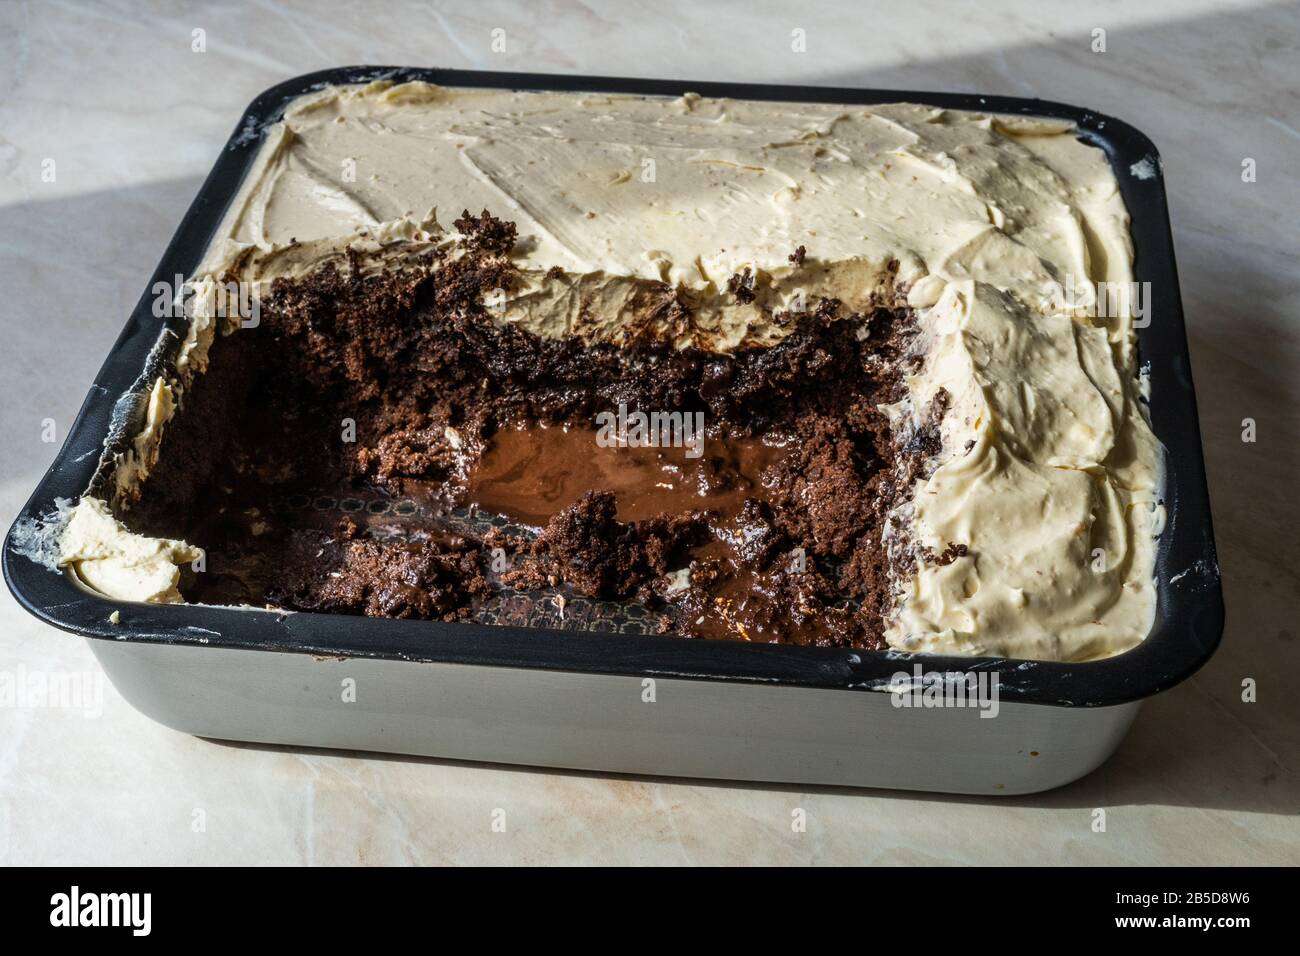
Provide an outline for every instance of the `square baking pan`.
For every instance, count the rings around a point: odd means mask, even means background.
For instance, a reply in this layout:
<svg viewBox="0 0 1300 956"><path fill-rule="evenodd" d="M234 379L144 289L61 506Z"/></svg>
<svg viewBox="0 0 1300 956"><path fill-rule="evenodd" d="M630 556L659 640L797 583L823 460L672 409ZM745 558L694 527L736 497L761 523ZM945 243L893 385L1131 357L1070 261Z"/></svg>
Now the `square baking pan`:
<svg viewBox="0 0 1300 956"><path fill-rule="evenodd" d="M301 76L267 90L250 105L186 215L100 372L60 452L6 538L2 567L9 587L25 609L56 627L85 637L118 691L143 713L177 730L213 738L630 773L996 794L1031 793L1063 784L1092 771L1117 748L1144 699L1186 679L1210 657L1221 638L1224 612L1162 173L1157 151L1148 138L1124 122L1060 103L997 96L351 66ZM1087 664L938 656L483 624L397 620L233 607L135 604L109 600L29 559L16 539L57 505L108 479L109 463L140 427L145 388L173 357L179 337L162 335L152 309L154 283L191 274L260 148L264 131L294 98L326 86L377 80L421 80L449 86L679 96L686 92L743 99L863 105L907 101L955 109L1056 118L1077 123L1079 137L1106 152L1132 218L1136 281L1150 283L1151 322L1138 331L1140 356L1149 376L1151 422L1165 450L1165 526L1156 552L1157 608L1153 629L1141 645L1116 657ZM997 713L978 707L901 707L898 691L920 671L929 679L997 675ZM166 326L183 334L185 318L172 318Z"/></svg>

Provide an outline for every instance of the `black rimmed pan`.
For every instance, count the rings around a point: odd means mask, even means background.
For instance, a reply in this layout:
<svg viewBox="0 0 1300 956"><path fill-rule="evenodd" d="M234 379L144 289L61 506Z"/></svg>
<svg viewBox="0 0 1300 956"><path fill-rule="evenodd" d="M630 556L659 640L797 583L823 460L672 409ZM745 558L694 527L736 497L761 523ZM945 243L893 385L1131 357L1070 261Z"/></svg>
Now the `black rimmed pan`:
<svg viewBox="0 0 1300 956"><path fill-rule="evenodd" d="M265 92L250 105L183 220L119 339L101 369L57 458L32 495L5 543L2 567L10 589L25 609L58 628L86 637L119 691L147 715L188 733L220 738L635 773L1007 794L1048 789L1091 771L1117 747L1143 699L1173 686L1204 665L1221 638L1224 613L1165 191L1158 153L1148 138L1124 122L1071 106L1038 100L978 95L349 66L294 78ZM957 109L1056 118L1075 122L1082 138L1106 152L1132 217L1136 281L1150 283L1151 321L1138 331L1141 358L1149 372L1151 425L1166 451L1164 497L1167 516L1156 559L1158 605L1154 626L1143 644L1115 658L1084 664L914 655L462 623L450 624L192 605L145 605L111 601L29 559L15 547L15 530L108 478L104 460L134 433L142 413L140 391L169 359L152 308L154 283L192 273L261 146L263 132L297 96L328 86L381 79L427 81L449 86L678 96L685 92L742 99L863 105L907 101ZM885 692L918 675L996 675L996 700L968 706L902 706L917 697Z"/></svg>

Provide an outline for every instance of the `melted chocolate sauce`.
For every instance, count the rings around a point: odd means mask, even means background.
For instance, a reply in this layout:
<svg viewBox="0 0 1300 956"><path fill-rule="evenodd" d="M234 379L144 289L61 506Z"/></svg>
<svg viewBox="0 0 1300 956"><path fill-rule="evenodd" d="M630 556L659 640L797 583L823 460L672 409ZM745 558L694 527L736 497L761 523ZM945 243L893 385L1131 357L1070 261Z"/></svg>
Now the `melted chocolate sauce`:
<svg viewBox="0 0 1300 956"><path fill-rule="evenodd" d="M518 524L540 530L559 512L575 503L588 490L609 490L616 496L618 518L627 523L666 513L711 511L726 519L739 513L747 498L765 498L762 473L786 454L786 441L780 438L704 438L701 456L693 458L686 447L601 446L597 429L578 426L538 426L497 430L480 460L470 470L467 490L460 499L483 510L504 516Z"/></svg>

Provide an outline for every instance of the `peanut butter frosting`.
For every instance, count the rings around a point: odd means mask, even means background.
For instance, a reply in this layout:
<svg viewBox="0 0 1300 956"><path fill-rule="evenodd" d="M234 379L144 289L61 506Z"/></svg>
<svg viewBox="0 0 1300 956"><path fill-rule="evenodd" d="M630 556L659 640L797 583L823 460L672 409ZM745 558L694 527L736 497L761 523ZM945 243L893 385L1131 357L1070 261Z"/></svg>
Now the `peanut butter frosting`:
<svg viewBox="0 0 1300 956"><path fill-rule="evenodd" d="M1098 309L1097 283L1128 290L1133 278L1129 218L1107 158L1060 121L956 111L915 104L860 106L443 88L425 83L376 84L327 88L298 99L265 131L259 153L193 277L190 330L172 375L153 383L146 426L117 465L117 507L129 507L158 452L158 443L192 376L203 373L213 337L239 327L239 314L224 283L235 278L258 293L277 277L302 275L353 251L374 265L419 259L435 249L454 256L454 221L462 209L488 209L519 229L513 257L523 281L493 304L500 321L546 337L620 344L641 336L717 352L774 344L788 332L773 316L831 296L853 311L904 301L917 312L924 361L907 379L908 398L887 410L900 427L914 421L944 391L943 447L891 521L884 545L920 544L922 557L901 587L886 637L897 650L1085 661L1122 652L1143 640L1154 618L1153 565L1160 524L1161 450L1146 421L1138 381L1132 300L1121 295L1119 308ZM106 503L86 497L63 533L60 560L105 594L135 600L179 600L174 579L154 568L118 588L119 576L98 573L113 550ZM157 542L152 557L181 564L192 550L180 542ZM737 296L728 280L747 271L754 295ZM123 554L142 554L138 538L119 526ZM953 543L967 546L954 561L929 560Z"/></svg>

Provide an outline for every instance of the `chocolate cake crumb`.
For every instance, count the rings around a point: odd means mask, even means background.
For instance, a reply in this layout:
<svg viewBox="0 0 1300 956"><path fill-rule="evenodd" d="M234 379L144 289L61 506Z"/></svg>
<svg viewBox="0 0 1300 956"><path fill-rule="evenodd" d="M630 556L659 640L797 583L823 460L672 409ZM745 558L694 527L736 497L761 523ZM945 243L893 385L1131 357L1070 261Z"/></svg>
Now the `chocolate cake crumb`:
<svg viewBox="0 0 1300 956"><path fill-rule="evenodd" d="M788 256L788 260L797 267L803 265L806 257L806 250L804 246L800 244L792 254Z"/></svg>
<svg viewBox="0 0 1300 956"><path fill-rule="evenodd" d="M745 267L741 272L733 275L728 279L727 288L740 303L750 303L756 298L755 287L756 279L750 267Z"/></svg>
<svg viewBox="0 0 1300 956"><path fill-rule="evenodd" d="M708 529L700 514L693 512L676 515L662 515L646 521L625 523L616 520L617 505L613 493L606 491L588 491L580 500L553 517L533 547L532 555L550 560L529 563L525 568L506 575L505 583L537 586L543 580L562 580L586 596L609 598L629 598L643 585L670 570L670 561L690 545L700 543Z"/></svg>
<svg viewBox="0 0 1300 956"><path fill-rule="evenodd" d="M477 549L464 542L385 542L368 539L324 542L319 550L309 554L312 539L304 537L290 555L270 594L275 600L298 610L363 613L370 617L412 618L451 621L469 618L473 600L491 592Z"/></svg>
<svg viewBox="0 0 1300 956"><path fill-rule="evenodd" d="M942 552L936 553L929 549L922 550L926 563L940 566L946 566L951 564L959 558L966 556L969 552L966 544L949 543Z"/></svg>
<svg viewBox="0 0 1300 956"><path fill-rule="evenodd" d="M466 209L462 213L462 217L452 223L461 234L468 250L504 255L508 255L517 241L517 230L515 224L497 219L484 208L476 220Z"/></svg>

